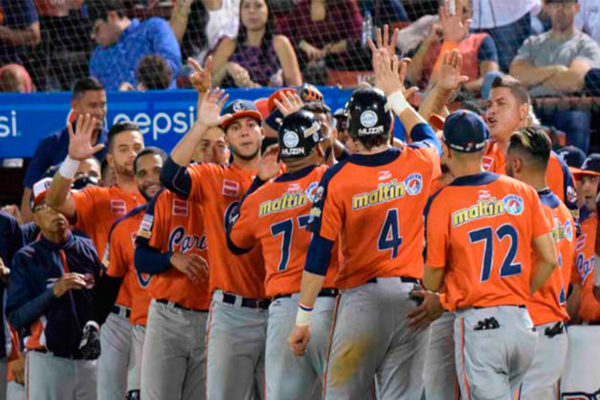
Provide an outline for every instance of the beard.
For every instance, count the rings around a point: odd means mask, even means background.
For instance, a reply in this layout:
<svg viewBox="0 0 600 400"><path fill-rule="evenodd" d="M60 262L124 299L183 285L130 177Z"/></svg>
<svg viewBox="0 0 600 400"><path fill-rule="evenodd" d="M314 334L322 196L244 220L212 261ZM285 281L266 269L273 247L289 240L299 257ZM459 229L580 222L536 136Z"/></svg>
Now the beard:
<svg viewBox="0 0 600 400"><path fill-rule="evenodd" d="M125 176L129 177L133 177L134 176L133 169L128 167L124 165L120 165L116 163L114 169L116 173L116 174Z"/></svg>

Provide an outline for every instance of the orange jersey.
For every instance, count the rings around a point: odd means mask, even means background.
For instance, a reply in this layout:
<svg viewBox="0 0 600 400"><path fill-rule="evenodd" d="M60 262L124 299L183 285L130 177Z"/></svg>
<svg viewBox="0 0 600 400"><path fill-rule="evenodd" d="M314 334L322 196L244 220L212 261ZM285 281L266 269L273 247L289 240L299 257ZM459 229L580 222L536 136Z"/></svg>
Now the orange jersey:
<svg viewBox="0 0 600 400"><path fill-rule="evenodd" d="M121 287L126 286L131 296L131 309L130 322L135 325L146 325L149 304L151 299L147 289L151 279L151 275L137 272L134 265L134 256L135 242L138 230L147 209L147 204L137 207L125 216L118 219L113 226L110 232L103 263L107 269L106 274L112 277L123 278ZM119 298L116 303L120 304ZM118 293L121 295L122 290Z"/></svg>
<svg viewBox="0 0 600 400"><path fill-rule="evenodd" d="M512 178L491 173L483 173L456 179L430 198L425 214L427 253L427 267L445 268L445 274L442 301L445 309L452 311L467 307L489 307L503 305L524 305L530 296L530 277L532 270L532 243L535 238L551 232L553 227L543 213L538 195L533 188Z"/></svg>
<svg viewBox="0 0 600 400"><path fill-rule="evenodd" d="M174 193L165 189L152 199L138 231L137 240L142 240L149 246L158 250L163 253L176 252L187 254L196 254L204 258L207 258L207 243L204 229L202 208L199 204L180 198ZM208 310L211 298L208 288L208 276L196 283L192 282L186 275L172 266L167 271L154 275L150 283L149 290L151 298L166 300L180 304L185 307L197 310Z"/></svg>
<svg viewBox="0 0 600 400"><path fill-rule="evenodd" d="M285 174L269 182L251 194L243 201L240 211L240 215L231 229L229 239L234 246L243 249L250 249L260 242L265 263L266 273L265 288L267 296L272 297L276 295L299 292L302 275L312 234L306 228L308 224L310 209L320 181L328 167L322 165L308 167L296 172ZM338 249L334 248L325 281L324 287L333 287L334 280L338 267Z"/></svg>
<svg viewBox="0 0 600 400"><path fill-rule="evenodd" d="M420 145L410 145L402 150L392 149L370 156L355 154L332 167L326 172L317 190L314 207L311 211L310 229L322 238L334 242L340 235L343 259L336 277L336 287L343 289L359 286L376 277L389 277L400 276L421 279L423 269L423 222L421 217L435 174L439 169L439 159L437 151L431 147Z"/></svg>
<svg viewBox="0 0 600 400"><path fill-rule="evenodd" d="M547 168L546 177L549 187L568 208L572 210L577 209L577 195L575 189L573 177L566 164L563 159L552 150ZM492 142L488 148L483 158L483 164L486 171L504 175L506 174L506 157L504 152L496 142Z"/></svg>
<svg viewBox="0 0 600 400"><path fill-rule="evenodd" d="M565 321L569 319L566 309L566 296L572 268L575 249L575 223L567 207L549 189L539 193L543 210L553 228L553 236L555 243L558 261L558 265L543 286L531 296L527 304L527 309L535 326L560 321Z"/></svg>
<svg viewBox="0 0 600 400"><path fill-rule="evenodd" d="M579 317L586 322L595 322L600 321L600 304L595 298L593 294L595 261L595 244L598 221L597 213L588 211L587 208L582 208L580 216L580 228L581 232L576 241L575 259L571 282L581 285L581 293L580 306L578 312Z"/></svg>
<svg viewBox="0 0 600 400"><path fill-rule="evenodd" d="M76 211L76 227L80 229L91 238L99 255L103 255L105 251L105 247L107 242L110 229L115 221L126 214L135 207L146 202L144 198L139 192L133 193L126 192L114 185L108 188L96 186L89 186L80 191L71 191L72 195L75 201Z"/></svg>
<svg viewBox="0 0 600 400"><path fill-rule="evenodd" d="M228 250L226 239L225 222L230 220L238 209L242 197L251 185L254 173L242 169L233 164L224 166L209 163L192 165L187 168L193 182L189 200L201 204L204 215L204 224L208 241L210 245L208 251L208 260L211 268L210 279L210 291L219 289L246 297L259 299L265 297L264 288L264 282L265 272L261 249L257 246L246 254L239 256L234 255Z"/></svg>

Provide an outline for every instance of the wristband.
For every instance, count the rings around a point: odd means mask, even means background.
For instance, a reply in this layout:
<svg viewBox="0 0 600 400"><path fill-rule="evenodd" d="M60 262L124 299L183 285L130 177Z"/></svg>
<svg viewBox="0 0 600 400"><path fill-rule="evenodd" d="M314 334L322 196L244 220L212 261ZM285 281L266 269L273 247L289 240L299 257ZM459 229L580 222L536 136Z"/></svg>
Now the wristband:
<svg viewBox="0 0 600 400"><path fill-rule="evenodd" d="M72 159L68 156L61 164L58 171L63 178L72 180L76 173L80 164L80 161Z"/></svg>
<svg viewBox="0 0 600 400"><path fill-rule="evenodd" d="M400 115L403 111L410 107L401 90L397 90L397 91L388 96L388 101L385 107L393 110L396 115Z"/></svg>
<svg viewBox="0 0 600 400"><path fill-rule="evenodd" d="M310 325L310 319L313 309L313 307L309 307L302 304L303 303L298 303L298 309L296 319L296 326L306 326Z"/></svg>

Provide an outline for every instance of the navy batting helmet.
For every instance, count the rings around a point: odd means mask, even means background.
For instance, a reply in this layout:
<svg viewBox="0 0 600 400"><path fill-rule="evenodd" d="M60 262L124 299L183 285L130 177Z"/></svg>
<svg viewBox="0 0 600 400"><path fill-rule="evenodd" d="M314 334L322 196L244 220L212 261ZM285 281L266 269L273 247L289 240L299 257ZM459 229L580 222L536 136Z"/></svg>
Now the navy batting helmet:
<svg viewBox="0 0 600 400"><path fill-rule="evenodd" d="M363 138L386 134L389 132L392 121L392 116L391 112L386 110L387 99L383 92L377 88L367 87L363 87L354 91L348 103L347 108L350 121L349 128L350 134L354 137L359 138Z"/></svg>
<svg viewBox="0 0 600 400"><path fill-rule="evenodd" d="M321 130L321 125L312 112L301 110L288 115L284 118L279 129L279 142L280 158L286 159L302 158L308 156L316 145L324 139Z"/></svg>

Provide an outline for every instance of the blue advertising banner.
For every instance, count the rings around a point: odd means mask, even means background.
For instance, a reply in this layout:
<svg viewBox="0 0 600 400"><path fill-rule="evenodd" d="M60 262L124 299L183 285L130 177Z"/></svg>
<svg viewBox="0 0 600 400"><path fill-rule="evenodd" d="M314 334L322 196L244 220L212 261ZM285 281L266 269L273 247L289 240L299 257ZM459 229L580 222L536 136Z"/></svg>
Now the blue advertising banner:
<svg viewBox="0 0 600 400"><path fill-rule="evenodd" d="M148 146L153 145L170 151L184 133L188 131L195 120L197 93L192 90L177 90L175 91L128 92L108 92L108 111L106 121L108 128L117 122L130 121L138 124ZM70 108L71 93L44 93L22 94L0 93L0 158L31 157L40 139L63 128L66 124ZM351 95L351 91L334 88L321 87L324 98L333 111L344 106ZM228 89L229 101L241 98L252 100L268 97L275 89Z"/></svg>

